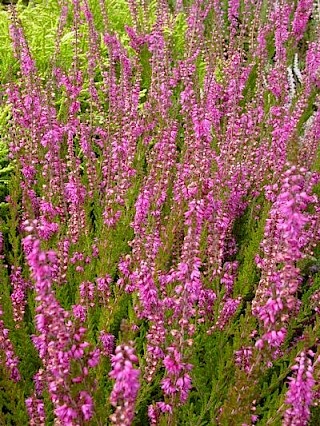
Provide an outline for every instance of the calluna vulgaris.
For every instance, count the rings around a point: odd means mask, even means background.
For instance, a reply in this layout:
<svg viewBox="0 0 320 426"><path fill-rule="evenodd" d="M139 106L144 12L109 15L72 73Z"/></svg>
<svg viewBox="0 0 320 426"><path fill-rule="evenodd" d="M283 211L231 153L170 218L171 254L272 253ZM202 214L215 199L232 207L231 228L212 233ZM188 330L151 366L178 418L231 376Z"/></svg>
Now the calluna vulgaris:
<svg viewBox="0 0 320 426"><path fill-rule="evenodd" d="M50 0L48 6L60 11L53 48L45 70L38 68L39 49L33 50L19 15L27 5L8 9L13 57L11 78L4 81L6 118L1 137L8 145L12 170L1 217L0 368L1 372L0 423L14 425L112 425L318 425L320 416L320 154L320 40L319 3L311 0L186 0L182 1L116 0ZM29 4L40 11L43 4Z"/></svg>

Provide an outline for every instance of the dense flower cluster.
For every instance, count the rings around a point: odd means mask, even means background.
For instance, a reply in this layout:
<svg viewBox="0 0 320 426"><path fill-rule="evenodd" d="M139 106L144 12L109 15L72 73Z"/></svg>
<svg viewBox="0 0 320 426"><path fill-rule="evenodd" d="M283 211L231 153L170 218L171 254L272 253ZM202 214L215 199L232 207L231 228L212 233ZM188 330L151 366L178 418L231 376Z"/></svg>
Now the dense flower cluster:
<svg viewBox="0 0 320 426"><path fill-rule="evenodd" d="M290 425L294 426L299 425L307 425L310 417L310 406L312 401L313 389L315 382L313 375L313 367L312 359L315 355L311 350L307 354L303 352L296 358L297 364L292 367L292 370L296 373L294 377L290 377L289 388L286 397L286 403L291 407L287 409L285 413L283 425L285 426Z"/></svg>
<svg viewBox="0 0 320 426"><path fill-rule="evenodd" d="M10 378L15 381L20 381L21 377L18 369L19 361L15 354L13 346L9 338L9 330L4 327L4 321L0 319L0 359L1 363L9 373ZM0 316L4 315L3 314L1 307L0 308Z"/></svg>
<svg viewBox="0 0 320 426"><path fill-rule="evenodd" d="M45 417L44 405L43 401L37 399L35 395L31 397L26 399L26 404L28 413L30 420L29 424L31 425L29 426L44 426L45 424Z"/></svg>
<svg viewBox="0 0 320 426"><path fill-rule="evenodd" d="M278 189L277 184L266 187L267 195L273 202L273 206L266 224L264 239L261 245L264 252L264 257L257 256L256 260L258 267L263 271L253 304L253 315L257 316L262 323L266 332L255 344L260 350L267 341L269 348L280 348L286 336L286 324L291 316L297 314L300 302L295 296L302 280L299 268L295 264L307 254L309 246L316 236L313 227L313 215L306 212L308 206L317 203L317 196L312 194L313 187L319 179L318 175L309 173L303 168L298 169L294 166L285 172L279 194L275 195Z"/></svg>
<svg viewBox="0 0 320 426"><path fill-rule="evenodd" d="M45 368L40 370L35 377L36 392L41 395L46 386L55 407L55 413L58 419L66 425L76 425L79 419L90 420L93 414L93 400L89 393L84 390L79 391L74 398L68 389L74 384L85 383L88 375L88 368L92 368L98 365L100 354L98 348L87 353L87 349L91 345L83 339L86 329L82 327L76 328L70 319L69 313L63 310L56 298L52 286L51 279L57 259L54 251L45 252L41 251L40 242L30 234L23 241L24 250L31 272L31 276L35 283L36 300L37 304L35 320L37 330L39 334L31 337ZM73 377L72 370L72 360L82 362L81 370L78 376ZM33 231L34 227L25 222L25 230ZM33 417L32 400L29 406ZM35 220L33 226L37 226Z"/></svg>
<svg viewBox="0 0 320 426"><path fill-rule="evenodd" d="M110 396L110 403L116 408L114 414L110 418L113 424L127 426L131 425L134 415L134 407L136 398L140 387L139 380L140 371L134 368L134 364L138 363L138 358L136 357L134 349L128 345L117 346L114 356L113 354L111 358L112 369L109 376L116 381Z"/></svg>
<svg viewBox="0 0 320 426"><path fill-rule="evenodd" d="M317 399L320 307L319 273L320 211L319 205L320 69L320 32L316 30L318 10L312 0L226 0L158 1L118 0L106 3L102 0L48 0L55 20L43 37L44 46L49 41L50 61L43 59L24 33L19 7L11 9L9 32L12 41L14 77L4 88L4 117L0 101L0 136L7 140L13 169L0 219L0 276L1 280L0 367L8 372L1 383L10 402L22 399L22 422L37 426L52 422L58 426L113 423L117 425L146 424L235 424L268 424L282 415L284 425L305 425L312 416L312 407ZM287 390L285 384L292 364L294 372ZM11 414L8 408L0 397L0 411ZM57 23L55 40L50 38ZM266 397L266 386L273 391Z"/></svg>

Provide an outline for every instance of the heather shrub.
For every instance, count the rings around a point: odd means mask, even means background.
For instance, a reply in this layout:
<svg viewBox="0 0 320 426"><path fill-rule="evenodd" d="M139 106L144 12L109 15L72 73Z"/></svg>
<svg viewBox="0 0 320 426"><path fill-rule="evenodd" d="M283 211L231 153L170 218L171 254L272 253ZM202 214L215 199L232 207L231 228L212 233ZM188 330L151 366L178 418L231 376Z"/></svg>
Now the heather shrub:
<svg viewBox="0 0 320 426"><path fill-rule="evenodd" d="M59 425L300 425L317 424L319 412L319 303L320 299L319 218L320 53L319 12L313 1L226 0L221 1L53 0L20 4L1 13L0 52L3 97L0 107L0 185L1 203L0 314L1 424Z"/></svg>

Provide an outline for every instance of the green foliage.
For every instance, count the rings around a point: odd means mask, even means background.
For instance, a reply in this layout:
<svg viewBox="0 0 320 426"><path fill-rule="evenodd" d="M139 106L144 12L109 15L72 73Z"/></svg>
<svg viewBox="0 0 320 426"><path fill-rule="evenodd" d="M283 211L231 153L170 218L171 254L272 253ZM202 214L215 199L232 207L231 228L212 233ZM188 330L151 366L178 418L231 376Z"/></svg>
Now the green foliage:
<svg viewBox="0 0 320 426"><path fill-rule="evenodd" d="M8 14L6 10L0 10L0 83L5 82L9 76L10 73L17 70L17 64L13 65L13 57L11 44L9 36L9 27ZM0 96L3 95L2 91L1 89Z"/></svg>
<svg viewBox="0 0 320 426"><path fill-rule="evenodd" d="M126 25L132 26L132 20L127 0L106 0L106 3L105 3L109 21L110 25L110 30L118 34L122 35L123 38L125 33L124 29ZM97 4L98 4L98 0L94 0ZM97 11L99 10L97 7Z"/></svg>
<svg viewBox="0 0 320 426"><path fill-rule="evenodd" d="M268 204L264 205L262 212L259 202L264 203L262 199L258 202L253 202L242 217L237 220L234 231L237 236L237 241L239 241L239 251L237 255L237 260L240 262L238 275L235 283L234 290L235 296L241 295L245 301L252 301L259 278L258 271L255 262L255 256L259 251L259 247L263 237L264 227L268 212Z"/></svg>
<svg viewBox="0 0 320 426"><path fill-rule="evenodd" d="M0 104L0 205L3 210L8 206L5 203L5 198L8 194L8 186L10 178L11 173L14 168L14 163L10 162L8 156L9 152L7 142L5 136L7 130L8 122L10 118L10 107L6 106ZM2 214L0 217L3 217Z"/></svg>
<svg viewBox="0 0 320 426"><path fill-rule="evenodd" d="M37 67L41 73L47 71L50 60L54 50L57 24L60 13L60 8L57 0L49 0L38 2L32 1L27 5L20 0L15 7L17 14L23 25L26 36L28 40L30 49L36 61ZM0 82L6 82L10 74L16 74L18 70L18 63L13 57L11 42L9 35L9 27L11 14L10 9L0 10Z"/></svg>
<svg viewBox="0 0 320 426"><path fill-rule="evenodd" d="M29 421L25 405L25 394L21 389L19 384L12 382L8 377L7 371L0 365L0 426L18 426L27 425Z"/></svg>
<svg viewBox="0 0 320 426"><path fill-rule="evenodd" d="M7 144L0 139L0 210L0 217L4 219L6 213L8 209L8 205L5 200L8 193L8 185L10 180L10 176L14 168L14 164L8 160L8 149Z"/></svg>
<svg viewBox="0 0 320 426"><path fill-rule="evenodd" d="M185 49L185 36L187 28L186 15L180 12L173 18L171 24L170 22L170 27L164 27L164 35L167 37L173 52L176 57L182 59Z"/></svg>

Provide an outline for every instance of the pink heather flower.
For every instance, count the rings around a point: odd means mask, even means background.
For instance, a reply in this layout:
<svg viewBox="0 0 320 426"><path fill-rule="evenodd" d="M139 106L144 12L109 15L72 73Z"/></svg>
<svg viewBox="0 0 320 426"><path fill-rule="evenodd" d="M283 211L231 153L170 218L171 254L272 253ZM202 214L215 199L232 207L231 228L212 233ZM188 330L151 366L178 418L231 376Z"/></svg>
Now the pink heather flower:
<svg viewBox="0 0 320 426"><path fill-rule="evenodd" d="M91 415L91 403L86 393L82 394L83 401L77 400L72 391L74 386L82 382L83 377L87 376L90 368L94 368L99 362L100 350L96 349L90 352L84 351L91 345L83 340L86 329L82 327L77 327L70 319L70 313L64 310L57 301L52 286L52 268L57 264L57 257L53 251L41 251L40 240L35 239L31 234L22 240L25 253L31 272L31 276L35 282L36 300L37 304L35 320L38 336L33 336L33 342L43 363L44 369L39 371L37 378L37 388L41 393L43 386L47 388L54 407L54 412L62 424L73 426ZM82 376L73 377L73 361L81 360ZM84 404L84 410L80 409Z"/></svg>
<svg viewBox="0 0 320 426"><path fill-rule="evenodd" d="M81 299L80 300L81 304L88 305L91 307L95 306L94 300L95 296L95 287L93 283L89 281L84 281L79 285Z"/></svg>
<svg viewBox="0 0 320 426"><path fill-rule="evenodd" d="M150 422L150 424L156 426L158 423L158 419L161 413L168 413L172 414L172 406L163 402L156 402L158 403L149 406L148 409L148 415Z"/></svg>
<svg viewBox="0 0 320 426"><path fill-rule="evenodd" d="M96 348L93 351L89 352L88 357L88 358L87 362L89 367L92 368L96 367L99 363L100 359L100 353L101 355L100 349Z"/></svg>
<svg viewBox="0 0 320 426"><path fill-rule="evenodd" d="M78 319L82 322L86 322L87 308L82 305L75 305L73 306L72 307L74 317Z"/></svg>
<svg viewBox="0 0 320 426"><path fill-rule="evenodd" d="M92 255L95 259L96 258L99 256L99 249L97 245L95 244L93 244L92 247Z"/></svg>
<svg viewBox="0 0 320 426"><path fill-rule="evenodd" d="M241 349L235 352L235 363L239 366L237 367L241 368L248 373L250 371L252 356L253 352L251 347L242 347Z"/></svg>
<svg viewBox="0 0 320 426"><path fill-rule="evenodd" d="M148 408L148 416L150 423L151 426L156 426L158 421L159 416L160 414L158 409L157 411L157 407L153 405L150 405Z"/></svg>
<svg viewBox="0 0 320 426"><path fill-rule="evenodd" d="M238 268L239 262L237 261L233 261L235 262L226 262L224 265L224 273L221 279L220 280L221 283L225 285L226 290L225 297L229 297L232 293L234 281L236 277L236 273Z"/></svg>
<svg viewBox="0 0 320 426"><path fill-rule="evenodd" d="M85 187L77 182L74 177L70 177L69 183L65 184L65 194L67 201L75 205L79 205L79 204L83 203L86 194L86 190Z"/></svg>
<svg viewBox="0 0 320 426"><path fill-rule="evenodd" d="M22 28L15 23L9 26L10 34L13 43L14 51L15 58L19 58L22 74L27 77L29 77L36 73L36 69L35 64L30 55L30 53L27 47L25 39Z"/></svg>
<svg viewBox="0 0 320 426"><path fill-rule="evenodd" d="M193 365L182 362L182 356L176 348L171 346L167 348L169 354L164 358L163 363L166 368L166 376L161 382L161 387L165 394L165 395L172 396L178 393L181 403L185 403L188 397L189 391L192 388L191 383L191 378L187 371L191 371Z"/></svg>
<svg viewBox="0 0 320 426"><path fill-rule="evenodd" d="M127 33L130 38L130 46L135 50L140 53L140 49L142 45L146 43L147 39L145 36L137 35L134 29L127 25L126 24L125 29Z"/></svg>
<svg viewBox="0 0 320 426"><path fill-rule="evenodd" d="M13 346L9 338L9 330L4 327L4 321L0 319L0 362L3 363L6 369L10 373L9 378L16 382L21 381L21 377L18 368L19 363L18 359L15 355ZM4 315L3 314L1 306L0 307L0 316ZM5 362L2 361L5 360Z"/></svg>
<svg viewBox="0 0 320 426"><path fill-rule="evenodd" d="M172 413L172 409L171 405L167 404L163 402L157 402L156 405L163 413L166 412Z"/></svg>
<svg viewBox="0 0 320 426"><path fill-rule="evenodd" d="M312 309L314 309L319 315L320 313L320 290L318 290L310 297L311 305Z"/></svg>
<svg viewBox="0 0 320 426"><path fill-rule="evenodd" d="M111 276L108 274L106 274L105 277L100 278L96 278L97 287L98 295L98 299L100 304L103 302L104 305L106 305L108 301L111 294L110 287L112 280Z"/></svg>
<svg viewBox="0 0 320 426"><path fill-rule="evenodd" d="M316 42L311 42L309 45L308 50L306 56L306 71L308 75L309 75L312 82L319 88L320 86L320 46L318 41Z"/></svg>
<svg viewBox="0 0 320 426"><path fill-rule="evenodd" d="M53 205L52 203L44 200L41 200L40 203L40 210L43 214L49 216L51 220L52 219L58 215L61 215L62 213L62 209Z"/></svg>
<svg viewBox="0 0 320 426"><path fill-rule="evenodd" d="M44 216L40 216L40 223L38 226L38 234L41 239L45 240L49 240L53 234L57 233L59 229L59 227L58 223L53 222L49 222Z"/></svg>
<svg viewBox="0 0 320 426"><path fill-rule="evenodd" d="M256 423L259 418L259 416L257 415L252 415L251 418L252 423Z"/></svg>
<svg viewBox="0 0 320 426"><path fill-rule="evenodd" d="M161 382L161 387L165 394L166 395L171 395L177 393L178 389L177 388L170 377L165 377Z"/></svg>
<svg viewBox="0 0 320 426"><path fill-rule="evenodd" d="M192 381L190 375L186 373L184 373L183 376L178 378L176 382L176 385L178 390L180 394L180 399L181 403L185 403L187 400L189 393L189 392L192 387Z"/></svg>
<svg viewBox="0 0 320 426"><path fill-rule="evenodd" d="M313 368L312 361L305 352L301 352L301 354L296 358L297 364L292 367L292 369L295 373L294 377L289 377L289 388L286 395L286 403L290 406L285 413L283 423L284 426L306 426L310 417L310 407L313 397L313 387L315 384L315 380L313 376ZM310 350L308 353L312 359L313 356Z"/></svg>
<svg viewBox="0 0 320 426"><path fill-rule="evenodd" d="M68 426L74 426L75 422L74 421L78 418L78 414L76 410L70 407L66 404L62 404L64 405L58 405L54 412L59 419L62 423L63 425Z"/></svg>
<svg viewBox="0 0 320 426"><path fill-rule="evenodd" d="M302 280L300 272L296 265L297 261L304 257L304 252L314 237L314 233L308 230L307 225L312 229L313 215L307 212L307 207L316 203L318 199L312 194L313 188L319 177L313 173L309 173L303 168L298 169L295 165L283 173L280 187L265 187L269 193L274 193L270 199L273 203L269 216L266 222L264 238L261 244L265 257L257 256L255 261L262 272L260 281L252 307L253 315L259 318L264 329L264 333L256 343L256 347L261 350L267 342L269 348L275 348L273 355L280 354L279 350L283 343L287 334L286 325L289 318L299 311L300 302L296 297L296 293Z"/></svg>
<svg viewBox="0 0 320 426"><path fill-rule="evenodd" d="M240 0L229 0L228 5L228 19L230 23L234 26L238 25L237 24L237 19L239 16L239 14Z"/></svg>
<svg viewBox="0 0 320 426"><path fill-rule="evenodd" d="M45 417L46 419L44 405L43 400L37 399L34 394L33 396L25 400L28 414L30 419L29 424L31 426L45 426Z"/></svg>
<svg viewBox="0 0 320 426"><path fill-rule="evenodd" d="M23 166L21 171L25 178L31 181L35 176L37 172L36 168L34 166L30 165L27 165Z"/></svg>
<svg viewBox="0 0 320 426"><path fill-rule="evenodd" d="M13 310L13 316L14 320L17 324L16 327L18 328L23 319L25 310L26 302L26 292L31 283L24 280L21 275L21 268L12 267L12 272L10 276L11 286L13 287L13 291L11 295L12 306Z"/></svg>
<svg viewBox="0 0 320 426"><path fill-rule="evenodd" d="M222 308L220 312L217 320L214 326L209 329L207 333L210 334L216 329L223 330L232 317L236 312L241 302L241 297L236 298L238 299L228 298L227 299Z"/></svg>
<svg viewBox="0 0 320 426"><path fill-rule="evenodd" d="M135 354L135 351L132 347L132 343L129 345L121 345L116 348L115 355L111 355L111 361L112 369L109 376L116 381L110 396L110 402L116 409L113 415L109 416L113 424L120 424L124 426L130 426L132 423L134 415L134 407L140 384L138 378L140 374L140 370L134 368L134 364L138 364L138 359Z"/></svg>
<svg viewBox="0 0 320 426"><path fill-rule="evenodd" d="M307 23L312 12L314 1L312 0L299 0L297 7L295 11L293 20L292 25L292 30L294 38L296 44L301 40L304 34L306 27Z"/></svg>
<svg viewBox="0 0 320 426"><path fill-rule="evenodd" d="M168 355L164 358L163 363L169 374L178 375L183 368L183 366L181 363L181 356L179 352L175 350L174 350L172 354Z"/></svg>
<svg viewBox="0 0 320 426"><path fill-rule="evenodd" d="M110 356L112 353L114 349L115 341L115 336L102 330L101 332L100 330L100 334L99 338L102 344L103 348L102 353L106 356Z"/></svg>
<svg viewBox="0 0 320 426"><path fill-rule="evenodd" d="M79 401L83 415L85 421L89 421L92 418L93 414L93 400L91 396L85 391L81 391L79 394Z"/></svg>

